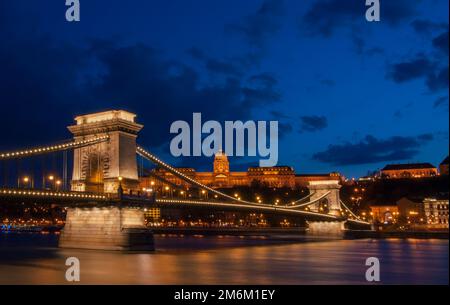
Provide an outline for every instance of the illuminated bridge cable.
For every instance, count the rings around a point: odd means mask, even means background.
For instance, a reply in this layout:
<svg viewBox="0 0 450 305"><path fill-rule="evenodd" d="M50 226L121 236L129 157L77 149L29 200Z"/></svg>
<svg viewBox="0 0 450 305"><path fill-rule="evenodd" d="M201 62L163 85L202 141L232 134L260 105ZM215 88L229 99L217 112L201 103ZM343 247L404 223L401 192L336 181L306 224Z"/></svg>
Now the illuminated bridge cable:
<svg viewBox="0 0 450 305"><path fill-rule="evenodd" d="M257 203L241 200L240 200L227 194L221 192L213 189L185 175L176 169L145 150L141 147L137 146L137 153L148 160L163 168L171 173L177 177L193 185L217 195L231 200L253 205L262 205Z"/></svg>
<svg viewBox="0 0 450 305"><path fill-rule="evenodd" d="M189 200L184 200L164 199L156 198L156 203L165 205L169 204L176 205L202 206L211 207L220 207L241 208L249 210L256 210L270 212L284 212L288 214L297 215L305 215L316 216L321 218L325 218L335 220L339 218L334 215L320 213L316 212L300 210L288 209L281 207L269 205L262 205L258 206L254 205L236 203L214 202L203 201Z"/></svg>
<svg viewBox="0 0 450 305"><path fill-rule="evenodd" d="M216 190L201 183L191 178L179 171L175 168L164 162L152 154L141 147L137 146L137 153L148 160L163 168L177 177L189 183L209 192L214 194L231 200L237 202L243 203L248 205L257 206L263 206L272 207L272 205L264 204L242 200L221 192Z"/></svg>
<svg viewBox="0 0 450 305"><path fill-rule="evenodd" d="M0 153L0 160L17 159L50 153L69 150L86 146L97 144L101 142L109 141L109 136L105 135L106 136L101 136L89 139L68 142L61 144L52 145L21 150L12 152L8 152Z"/></svg>
<svg viewBox="0 0 450 305"><path fill-rule="evenodd" d="M290 209L293 209L302 207L306 206L311 205L319 201L328 196L331 192L332 191L329 191L318 198L312 201L309 201L301 204L295 205L293 205L286 208ZM310 195L312 196L314 193Z"/></svg>
<svg viewBox="0 0 450 305"><path fill-rule="evenodd" d="M350 219L348 220L351 221L352 221L365 224L371 224L368 222L360 220L360 217L358 216L349 209L345 203L341 200L340 199L340 204L347 210L348 210L350 214L354 217L356 218L354 220Z"/></svg>

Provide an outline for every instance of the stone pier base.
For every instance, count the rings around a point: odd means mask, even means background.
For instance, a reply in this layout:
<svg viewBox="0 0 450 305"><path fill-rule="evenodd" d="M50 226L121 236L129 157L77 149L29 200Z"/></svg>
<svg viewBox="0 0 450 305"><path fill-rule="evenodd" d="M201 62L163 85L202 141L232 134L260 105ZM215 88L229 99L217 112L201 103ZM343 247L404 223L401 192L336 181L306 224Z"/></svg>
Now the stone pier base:
<svg viewBox="0 0 450 305"><path fill-rule="evenodd" d="M59 247L64 248L94 249L99 250L111 250L150 251L154 250L154 241L152 232L144 226L144 211L141 209L125 207L117 207L113 206L111 207L68 208L65 227L62 231L59 242Z"/></svg>
<svg viewBox="0 0 450 305"><path fill-rule="evenodd" d="M316 236L336 238L344 238L345 230L345 221L308 221L307 224L308 224L307 235Z"/></svg>

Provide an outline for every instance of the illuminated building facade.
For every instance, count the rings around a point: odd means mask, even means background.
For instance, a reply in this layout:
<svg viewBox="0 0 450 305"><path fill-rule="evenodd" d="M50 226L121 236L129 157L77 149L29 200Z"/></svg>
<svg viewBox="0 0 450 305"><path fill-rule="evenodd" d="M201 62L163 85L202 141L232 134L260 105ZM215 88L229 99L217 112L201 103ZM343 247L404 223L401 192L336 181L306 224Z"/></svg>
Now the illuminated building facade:
<svg viewBox="0 0 450 305"><path fill-rule="evenodd" d="M427 220L427 224L435 228L439 228L448 229L449 227L449 199L444 200L440 200L432 198L426 198L423 202L424 208L424 212Z"/></svg>
<svg viewBox="0 0 450 305"><path fill-rule="evenodd" d="M438 175L438 171L436 167L429 163L413 163L409 164L391 164L384 167L381 171L381 176L385 178L396 179L413 178L417 178L434 177Z"/></svg>
<svg viewBox="0 0 450 305"><path fill-rule="evenodd" d="M375 206L370 206L371 211L371 215L373 219L374 222L376 222L384 224L393 224L397 222L398 221L399 211L397 205L379 205Z"/></svg>
<svg viewBox="0 0 450 305"><path fill-rule="evenodd" d="M215 155L212 172L197 172L192 168L178 168L182 173L199 182L214 188L229 188L243 186L250 186L254 184L274 188L290 188L303 187L307 186L310 181L329 180L341 181L341 175L337 173L310 175L297 175L292 167L288 166L264 167L251 167L245 172L231 172L228 158L223 152L219 152ZM161 184L157 178L159 177L177 186L187 186L186 182L180 179L163 169L155 169L150 176L141 178L141 188L148 188L152 186Z"/></svg>
<svg viewBox="0 0 450 305"><path fill-rule="evenodd" d="M440 174L443 175L449 175L449 157L447 156L441 163L439 167L440 170Z"/></svg>

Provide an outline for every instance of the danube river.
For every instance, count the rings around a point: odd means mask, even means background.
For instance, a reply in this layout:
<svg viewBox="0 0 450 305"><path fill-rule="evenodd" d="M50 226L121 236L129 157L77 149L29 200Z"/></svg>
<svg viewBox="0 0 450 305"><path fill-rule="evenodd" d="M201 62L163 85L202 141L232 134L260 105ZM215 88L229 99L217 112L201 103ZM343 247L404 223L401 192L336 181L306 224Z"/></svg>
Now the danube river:
<svg viewBox="0 0 450 305"><path fill-rule="evenodd" d="M65 262L68 257L76 257L80 260L81 284L365 284L366 257L378 257L381 265L381 284L449 284L449 240L415 239L374 239L319 241L283 238L224 236L178 236L160 235L156 236L157 251L153 253L124 253L100 251L57 249L57 235L51 234L46 235L31 233L0 233L0 284L67 284L65 277Z"/></svg>

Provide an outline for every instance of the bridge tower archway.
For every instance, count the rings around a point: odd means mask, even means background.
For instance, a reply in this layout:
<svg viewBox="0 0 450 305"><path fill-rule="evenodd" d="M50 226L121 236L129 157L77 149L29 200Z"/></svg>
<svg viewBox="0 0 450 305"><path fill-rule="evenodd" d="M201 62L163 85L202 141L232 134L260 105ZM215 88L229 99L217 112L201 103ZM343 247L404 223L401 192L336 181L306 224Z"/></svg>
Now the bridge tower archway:
<svg viewBox="0 0 450 305"><path fill-rule="evenodd" d="M332 180L326 180L322 181L313 181L309 182L308 188L309 188L311 195L310 201L317 201L310 206L311 211L318 212L322 212L326 211L330 214L338 216L341 216L341 210L339 190L340 190L341 186L338 181Z"/></svg>
<svg viewBox="0 0 450 305"><path fill-rule="evenodd" d="M136 140L138 132L144 127L135 121L136 114L121 110L108 111L78 116L75 118L76 124L68 127L73 136L76 141L81 141L95 138L103 136L108 136L108 140L96 144L74 149L73 169L71 189L74 191L88 191L110 193L117 193L120 183L124 192L137 191L139 183L136 156Z"/></svg>

